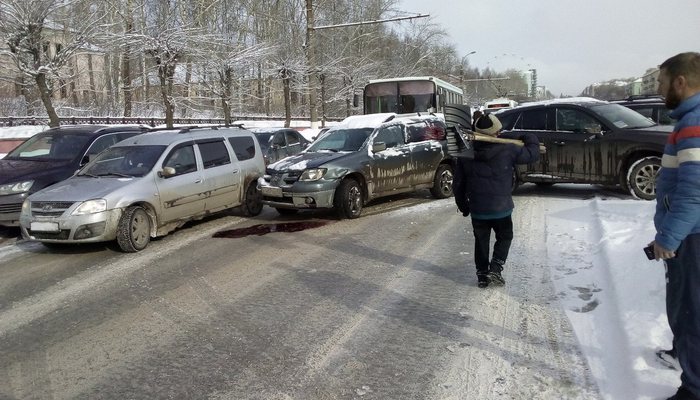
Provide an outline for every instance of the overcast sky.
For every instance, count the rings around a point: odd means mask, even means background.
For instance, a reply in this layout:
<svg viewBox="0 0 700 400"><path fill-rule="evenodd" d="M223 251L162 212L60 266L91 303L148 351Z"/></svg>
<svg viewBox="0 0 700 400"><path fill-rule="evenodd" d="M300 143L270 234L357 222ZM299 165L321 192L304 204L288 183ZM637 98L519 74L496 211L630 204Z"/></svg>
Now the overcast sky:
<svg viewBox="0 0 700 400"><path fill-rule="evenodd" d="M537 68L538 85L543 85L555 95L578 95L587 85L616 78L641 77L647 68L655 67L672 55L686 51L700 51L700 0L492 0L480 1L458 0L399 0L401 11L428 14L447 31L461 56L476 50L468 59L471 65L482 69L488 66L500 71L510 67L521 69Z"/></svg>

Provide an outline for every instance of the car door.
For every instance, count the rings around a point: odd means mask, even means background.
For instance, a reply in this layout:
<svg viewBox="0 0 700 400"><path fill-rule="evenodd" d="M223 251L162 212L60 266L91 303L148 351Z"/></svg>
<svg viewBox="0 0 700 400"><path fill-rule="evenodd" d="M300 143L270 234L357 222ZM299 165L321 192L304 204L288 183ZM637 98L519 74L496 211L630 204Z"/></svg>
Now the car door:
<svg viewBox="0 0 700 400"><path fill-rule="evenodd" d="M535 109L525 110L520 114L515 117L512 135L505 134L504 136L517 139L524 133L531 133L538 137L539 141L549 148L556 138L555 110L552 108L539 108ZM554 181L551 171L550 162L552 155L548 152L540 155L539 161L525 165L519 165L517 168L521 175L532 176L536 176L538 181Z"/></svg>
<svg viewBox="0 0 700 400"><path fill-rule="evenodd" d="M204 212L208 188L205 182L200 164L196 158L194 142L189 142L173 147L163 160L162 168L171 167L175 169L175 175L156 179L157 190L160 196L161 216L161 224L186 218Z"/></svg>
<svg viewBox="0 0 700 400"><path fill-rule="evenodd" d="M444 157L443 147L439 140L445 140L445 127L439 123L432 121L430 122L421 121L407 124L406 128L411 157L411 174L412 184L416 185L432 183L434 179L437 167Z"/></svg>
<svg viewBox="0 0 700 400"><path fill-rule="evenodd" d="M556 107L556 131L551 140L546 143L548 156L548 172L556 177L567 180L579 182L598 182L603 174L604 168L601 149L601 140L604 127L603 123L595 117L582 109L569 107Z"/></svg>
<svg viewBox="0 0 700 400"><path fill-rule="evenodd" d="M370 150L370 173L373 184L373 192L379 195L386 194L393 191L401 191L411 187L411 175L413 172L410 167L411 161L411 152L409 146L406 141L403 125L397 124L379 128L372 141L370 142L372 146L382 143L386 144L386 149L376 152Z"/></svg>
<svg viewBox="0 0 700 400"><path fill-rule="evenodd" d="M233 161L228 148L222 137L217 138L196 140L196 143L200 153L203 168L202 172L204 179L205 185L208 189L208 195L205 204L205 211L215 211L239 205L241 194L241 172L237 162Z"/></svg>
<svg viewBox="0 0 700 400"><path fill-rule="evenodd" d="M300 138L301 134L294 130L286 130L285 133L285 138L286 146L284 150L285 157L293 155L300 153L304 149L303 145L304 141Z"/></svg>

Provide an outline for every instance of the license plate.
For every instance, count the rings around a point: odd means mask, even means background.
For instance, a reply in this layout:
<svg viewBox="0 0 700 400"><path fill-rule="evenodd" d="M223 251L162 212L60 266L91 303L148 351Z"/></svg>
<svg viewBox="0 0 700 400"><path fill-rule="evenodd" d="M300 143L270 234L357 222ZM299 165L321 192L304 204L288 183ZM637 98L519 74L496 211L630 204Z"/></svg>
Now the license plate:
<svg viewBox="0 0 700 400"><path fill-rule="evenodd" d="M53 232L59 232L59 227L58 223L54 222L31 222L30 227L31 231Z"/></svg>
<svg viewBox="0 0 700 400"><path fill-rule="evenodd" d="M283 196L281 188L277 187L262 186L261 189L263 195L273 197L281 197Z"/></svg>

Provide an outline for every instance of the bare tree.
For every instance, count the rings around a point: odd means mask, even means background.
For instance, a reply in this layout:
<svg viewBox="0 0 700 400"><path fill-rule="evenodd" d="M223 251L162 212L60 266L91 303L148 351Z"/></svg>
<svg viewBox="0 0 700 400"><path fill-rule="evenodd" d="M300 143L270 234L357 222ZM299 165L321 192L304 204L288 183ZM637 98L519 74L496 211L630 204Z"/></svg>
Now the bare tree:
<svg viewBox="0 0 700 400"><path fill-rule="evenodd" d="M74 20L69 28L62 29L66 24L71 9L80 3L80 0L3 0L0 4L0 34L8 49L1 52L9 56L22 74L32 79L36 85L49 119L49 126L59 126L59 119L52 101L55 79L59 78L62 68L68 66L71 58L85 46L94 34L101 16L92 15L79 21ZM51 51L50 46L51 41L58 44L55 51Z"/></svg>

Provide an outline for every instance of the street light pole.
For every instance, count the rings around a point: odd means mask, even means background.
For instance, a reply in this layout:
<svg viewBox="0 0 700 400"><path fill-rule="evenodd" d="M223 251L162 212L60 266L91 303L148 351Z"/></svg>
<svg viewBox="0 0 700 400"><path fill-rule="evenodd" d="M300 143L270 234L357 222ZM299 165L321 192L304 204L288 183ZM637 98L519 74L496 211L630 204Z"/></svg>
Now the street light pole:
<svg viewBox="0 0 700 400"><path fill-rule="evenodd" d="M314 15L313 11L312 0L306 0L306 20L307 24L306 35L306 48L308 69L307 78L309 93L309 97L308 101L310 110L310 124L312 129L318 128L318 121L316 105L317 100L316 79L316 64L313 38L314 40Z"/></svg>
<svg viewBox="0 0 700 400"><path fill-rule="evenodd" d="M460 88L464 91L462 92L466 92L464 84L464 74L465 76L464 66L466 62L467 57L471 55L476 53L476 51L471 51L463 56L461 59L460 68Z"/></svg>

